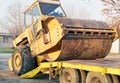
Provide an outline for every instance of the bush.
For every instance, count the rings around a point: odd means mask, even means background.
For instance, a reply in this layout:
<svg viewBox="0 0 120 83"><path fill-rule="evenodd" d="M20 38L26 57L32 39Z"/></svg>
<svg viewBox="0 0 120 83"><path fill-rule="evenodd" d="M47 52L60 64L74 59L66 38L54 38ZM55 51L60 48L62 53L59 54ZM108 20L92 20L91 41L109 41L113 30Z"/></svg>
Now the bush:
<svg viewBox="0 0 120 83"><path fill-rule="evenodd" d="M0 48L0 53L12 53L13 49L11 48Z"/></svg>

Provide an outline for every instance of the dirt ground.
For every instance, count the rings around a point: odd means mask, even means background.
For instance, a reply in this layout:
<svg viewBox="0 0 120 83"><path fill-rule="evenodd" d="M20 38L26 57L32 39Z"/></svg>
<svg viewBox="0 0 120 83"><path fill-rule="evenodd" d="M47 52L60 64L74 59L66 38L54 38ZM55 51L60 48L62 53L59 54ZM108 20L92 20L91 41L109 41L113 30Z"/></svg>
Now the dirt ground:
<svg viewBox="0 0 120 83"><path fill-rule="evenodd" d="M45 76L41 78L33 79L22 79L16 76L13 72L9 71L7 62L9 58L10 58L12 54L10 54L0 53L0 83L59 83L57 78L57 80L50 80L52 81L48 80L48 76ZM120 54L115 54L111 53L113 54L109 54L106 58L120 58Z"/></svg>

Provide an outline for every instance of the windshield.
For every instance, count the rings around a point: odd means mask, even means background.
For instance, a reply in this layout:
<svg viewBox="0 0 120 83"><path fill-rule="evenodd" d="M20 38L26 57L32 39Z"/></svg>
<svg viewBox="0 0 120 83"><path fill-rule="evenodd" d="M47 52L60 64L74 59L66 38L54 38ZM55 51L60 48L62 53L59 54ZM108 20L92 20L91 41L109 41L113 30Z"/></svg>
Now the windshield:
<svg viewBox="0 0 120 83"><path fill-rule="evenodd" d="M52 16L65 16L65 14L62 9L60 5L53 4L41 3L40 2L40 6L42 14Z"/></svg>

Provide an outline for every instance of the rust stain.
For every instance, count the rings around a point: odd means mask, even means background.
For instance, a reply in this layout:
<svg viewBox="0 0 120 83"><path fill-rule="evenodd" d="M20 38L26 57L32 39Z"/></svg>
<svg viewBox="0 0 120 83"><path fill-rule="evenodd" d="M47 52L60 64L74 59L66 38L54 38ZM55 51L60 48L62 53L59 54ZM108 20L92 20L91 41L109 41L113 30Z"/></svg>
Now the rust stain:
<svg viewBox="0 0 120 83"><path fill-rule="evenodd" d="M63 37L60 42L61 42L61 45L60 45L56 47L60 47L61 52L59 56L56 60L60 61L63 60L63 61L66 60L72 60L87 59L91 59L104 58L109 52L110 51L113 40L115 37L114 30L113 30L105 23L99 21L87 20L72 19L66 18L62 18L58 17L59 22L63 24L64 28L65 35Z"/></svg>

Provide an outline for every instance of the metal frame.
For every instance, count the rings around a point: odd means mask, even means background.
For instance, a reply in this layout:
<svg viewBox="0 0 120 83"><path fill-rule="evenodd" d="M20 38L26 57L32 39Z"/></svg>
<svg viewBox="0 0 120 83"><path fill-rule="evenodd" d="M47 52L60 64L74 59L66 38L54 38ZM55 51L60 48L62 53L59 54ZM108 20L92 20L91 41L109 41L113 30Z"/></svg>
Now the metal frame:
<svg viewBox="0 0 120 83"><path fill-rule="evenodd" d="M113 67L105 67L98 65L94 65L80 64L76 63L62 62L44 62L40 63L38 67L35 69L27 73L20 76L22 78L32 78L39 72L43 69L49 68L48 69L55 67L57 67L60 71L62 67L63 68L71 68L75 69L88 71L101 72L103 76L105 74L110 74L119 75L120 77L120 68L116 67L115 68Z"/></svg>

